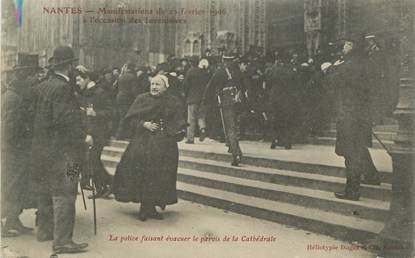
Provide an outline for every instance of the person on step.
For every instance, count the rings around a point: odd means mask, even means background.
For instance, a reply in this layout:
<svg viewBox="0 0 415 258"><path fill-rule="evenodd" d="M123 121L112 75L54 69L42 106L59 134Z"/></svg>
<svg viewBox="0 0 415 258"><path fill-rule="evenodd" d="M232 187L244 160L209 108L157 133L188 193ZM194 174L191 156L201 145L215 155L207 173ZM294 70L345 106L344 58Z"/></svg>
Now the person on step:
<svg viewBox="0 0 415 258"><path fill-rule="evenodd" d="M294 68L290 66L284 53L280 52L280 55L273 66L270 77L270 96L268 104L268 110L271 115L272 131L273 136L270 148L274 150L277 146L281 146L288 150L292 148L293 135L295 131L294 121L295 115L295 110L297 106L296 90L290 82L294 80L292 77L297 76L293 70Z"/></svg>
<svg viewBox="0 0 415 258"><path fill-rule="evenodd" d="M218 68L209 81L205 92L209 92L210 87L215 89L215 90L221 114L222 124L227 143L229 144L229 148L228 152L232 153L233 160L231 164L233 166L238 166L242 156L242 152L239 145L238 132L238 117L236 105L240 104L241 100L241 95L244 90L242 89L243 85L239 68L234 62L235 57L231 54L227 54L222 57L223 64ZM206 100L206 93L204 98ZM205 100L201 102L205 103Z"/></svg>
<svg viewBox="0 0 415 258"><path fill-rule="evenodd" d="M113 181L113 192L117 201L141 203L139 214L139 219L144 221L149 218L161 220L164 216L156 211L156 205L163 209L167 205L175 204L177 200L176 184L178 164L178 148L177 141L181 141L184 137L184 131L187 126L184 115L184 106L175 95L168 92L169 83L166 75L157 75L151 79L150 92L139 95L130 108L120 126L119 137L124 138L129 137L131 140L116 169Z"/></svg>
<svg viewBox="0 0 415 258"><path fill-rule="evenodd" d="M118 92L116 98L117 106L119 114L119 119L122 120L129 109L130 105L132 104L134 100L137 95L137 86L139 82L137 77L135 73L135 64L130 62L125 65L123 72L120 76L118 80Z"/></svg>
<svg viewBox="0 0 415 258"><path fill-rule="evenodd" d="M361 176L366 175L365 179L362 183L376 185L380 185L379 175L374 165L368 150L372 143L372 122L370 114L370 104L367 100L369 97L370 91L365 76L365 65L366 57L363 53L361 46L351 40L346 40L343 48L344 62L338 66L337 76L342 76L338 81L337 89L339 98L338 108L339 108L336 126L337 131L335 151L339 156L343 156L345 160L347 182L344 191L335 193L336 198L358 201L360 197L360 190Z"/></svg>
<svg viewBox="0 0 415 258"><path fill-rule="evenodd" d="M189 126L187 130L187 139L186 143L190 144L194 144L194 136L196 128L196 123L199 127L199 140L204 141L206 134L206 122L204 114L201 103L206 86L209 80L208 63L207 59L201 59L198 65L196 60L191 60L192 66L188 71L185 77L184 86L187 104L188 108L187 109L188 122Z"/></svg>

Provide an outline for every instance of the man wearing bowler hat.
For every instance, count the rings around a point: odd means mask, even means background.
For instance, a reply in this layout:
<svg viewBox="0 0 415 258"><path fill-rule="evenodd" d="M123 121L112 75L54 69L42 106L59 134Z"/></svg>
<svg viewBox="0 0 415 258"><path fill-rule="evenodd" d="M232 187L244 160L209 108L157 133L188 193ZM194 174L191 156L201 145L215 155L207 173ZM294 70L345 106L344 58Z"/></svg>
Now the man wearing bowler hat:
<svg viewBox="0 0 415 258"><path fill-rule="evenodd" d="M211 88L214 88L217 96L218 104L220 109L223 128L227 143L229 144L229 151L233 156L232 166L238 166L242 156L242 153L239 144L236 105L240 103L241 99L240 96L243 86L241 78L240 70L234 62L235 56L231 53L222 56L223 65L215 72L209 82L205 91L205 96L202 102L205 103L206 96L206 92L209 92Z"/></svg>
<svg viewBox="0 0 415 258"><path fill-rule="evenodd" d="M38 64L38 55L23 53L18 53L17 58L17 64L12 71L14 78L8 86L6 90L2 95L2 110L1 114L2 134L1 148L2 152L1 159L2 164L1 175L1 204L1 210L2 218L6 218L5 224L2 228L2 237L10 237L30 232L32 229L24 226L18 217L24 208L34 208L36 205L29 190L31 173L27 160L29 160L32 136L32 125L33 119L31 91L33 86L38 83L36 73L41 69Z"/></svg>
<svg viewBox="0 0 415 258"><path fill-rule="evenodd" d="M86 243L78 244L73 242L72 238L75 220L75 204L77 192L77 184L83 161L85 144L92 145L92 137L86 134L82 127L80 108L75 93L75 89L72 80L73 62L77 60L71 47L65 46L59 46L54 50L52 66L53 72L48 80L41 83L38 88L38 94L36 106L36 115L34 123L34 130L32 154L35 177L39 186L38 197L38 228L37 237L38 241L44 241L53 240L53 252L58 253L70 253L83 252L88 245Z"/></svg>

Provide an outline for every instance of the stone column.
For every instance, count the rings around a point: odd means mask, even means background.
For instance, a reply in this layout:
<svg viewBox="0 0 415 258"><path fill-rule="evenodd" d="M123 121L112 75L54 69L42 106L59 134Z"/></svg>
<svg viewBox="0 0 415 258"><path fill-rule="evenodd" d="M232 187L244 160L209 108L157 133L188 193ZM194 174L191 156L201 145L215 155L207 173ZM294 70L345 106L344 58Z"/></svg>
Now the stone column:
<svg viewBox="0 0 415 258"><path fill-rule="evenodd" d="M394 114L399 124L399 128L394 140L394 144L389 153L392 157L393 167L392 198L389 217L380 235L382 243L381 257L414 257L414 235L415 231L414 222L415 179L414 162L414 128L415 108L414 104L415 90L415 75L414 62L415 54L414 49L415 45L414 30L415 2L412 0L400 0L401 4L400 23L400 45L401 65L399 95L399 101Z"/></svg>

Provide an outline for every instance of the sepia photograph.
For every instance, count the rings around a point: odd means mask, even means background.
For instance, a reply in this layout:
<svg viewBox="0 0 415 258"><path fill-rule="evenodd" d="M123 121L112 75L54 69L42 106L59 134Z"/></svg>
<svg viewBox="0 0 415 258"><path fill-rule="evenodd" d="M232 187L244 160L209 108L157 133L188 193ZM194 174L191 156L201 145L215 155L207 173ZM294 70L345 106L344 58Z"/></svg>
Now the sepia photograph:
<svg viewBox="0 0 415 258"><path fill-rule="evenodd" d="M2 258L415 258L415 151L414 142L415 96L415 0L1 0L1 123L1 253Z"/></svg>

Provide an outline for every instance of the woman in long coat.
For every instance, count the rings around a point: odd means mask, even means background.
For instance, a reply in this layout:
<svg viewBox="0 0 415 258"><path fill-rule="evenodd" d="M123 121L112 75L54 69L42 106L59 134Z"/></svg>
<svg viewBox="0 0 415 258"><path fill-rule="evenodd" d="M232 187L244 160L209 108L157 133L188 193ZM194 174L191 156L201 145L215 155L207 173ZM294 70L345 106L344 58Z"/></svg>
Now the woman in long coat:
<svg viewBox="0 0 415 258"><path fill-rule="evenodd" d="M158 75L151 79L150 92L139 95L134 102L125 116L120 129L120 137L128 137L127 132L133 133L132 138L115 172L113 190L117 201L124 202L141 202L139 217L142 222L148 218L163 219L162 215L156 211L155 206L163 207L177 202L176 184L178 161L178 150L177 141L184 137L183 131L186 127L182 103L174 96L166 91L169 86L167 76Z"/></svg>

